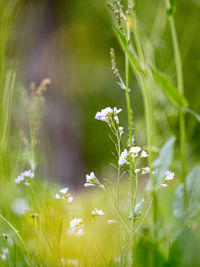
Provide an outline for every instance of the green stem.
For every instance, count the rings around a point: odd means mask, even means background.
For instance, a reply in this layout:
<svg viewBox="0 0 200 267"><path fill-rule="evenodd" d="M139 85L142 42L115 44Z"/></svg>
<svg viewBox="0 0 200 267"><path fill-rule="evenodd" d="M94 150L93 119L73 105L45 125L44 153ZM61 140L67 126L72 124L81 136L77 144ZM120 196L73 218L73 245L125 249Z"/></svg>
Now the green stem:
<svg viewBox="0 0 200 267"><path fill-rule="evenodd" d="M169 22L172 40L174 53L175 61L177 84L178 89L181 94L184 95L184 84L182 67L182 63L179 45L174 19L173 14L169 15ZM181 162L182 172L181 176L181 180L184 184L184 188L185 204L186 206L187 200L187 194L185 180L187 172L187 144L186 137L185 122L185 118L184 113L181 109L179 112L179 117L180 137L180 144ZM169 0L165 0L166 6L168 8L170 7Z"/></svg>

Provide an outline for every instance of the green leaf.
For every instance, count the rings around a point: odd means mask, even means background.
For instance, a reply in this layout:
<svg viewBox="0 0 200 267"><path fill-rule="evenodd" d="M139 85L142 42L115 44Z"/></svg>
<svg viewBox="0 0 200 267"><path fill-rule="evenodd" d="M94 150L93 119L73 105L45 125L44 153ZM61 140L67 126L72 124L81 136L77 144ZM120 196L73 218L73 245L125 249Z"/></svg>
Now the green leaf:
<svg viewBox="0 0 200 267"><path fill-rule="evenodd" d="M189 108L184 108L184 111L195 117L198 122L200 122L200 115L195 112Z"/></svg>
<svg viewBox="0 0 200 267"><path fill-rule="evenodd" d="M186 178L186 183L187 203L187 214L189 219L193 218L197 215L200 210L200 165L199 165L190 172ZM179 218L183 218L184 216L184 186L182 183L177 189L175 195L174 203L173 204L173 212L175 217Z"/></svg>
<svg viewBox="0 0 200 267"><path fill-rule="evenodd" d="M162 147L159 154L158 158L153 162L153 166L158 169L158 171L155 175L155 185L158 186L162 183L164 178L165 178L166 172L168 170L169 170L172 160L173 160L174 150L175 136L171 136L165 143Z"/></svg>
<svg viewBox="0 0 200 267"><path fill-rule="evenodd" d="M182 183L177 189L175 193L174 201L173 206L173 213L176 218L183 218L184 216L184 186Z"/></svg>
<svg viewBox="0 0 200 267"><path fill-rule="evenodd" d="M116 35L121 46L125 53L127 53L128 56L131 64L134 69L135 70L136 70L141 73L145 73L145 72L136 54L132 48L131 49L129 42L128 44L125 38L119 31L115 29L114 31Z"/></svg>
<svg viewBox="0 0 200 267"><path fill-rule="evenodd" d="M175 13L176 11L177 0L170 0L170 7L167 12L168 15L171 15Z"/></svg>
<svg viewBox="0 0 200 267"><path fill-rule="evenodd" d="M188 106L188 103L184 96L180 93L176 87L172 82L169 77L165 74L159 71L152 67L152 72L154 79L156 82L162 89L164 93L168 98L173 105L178 107L185 108Z"/></svg>

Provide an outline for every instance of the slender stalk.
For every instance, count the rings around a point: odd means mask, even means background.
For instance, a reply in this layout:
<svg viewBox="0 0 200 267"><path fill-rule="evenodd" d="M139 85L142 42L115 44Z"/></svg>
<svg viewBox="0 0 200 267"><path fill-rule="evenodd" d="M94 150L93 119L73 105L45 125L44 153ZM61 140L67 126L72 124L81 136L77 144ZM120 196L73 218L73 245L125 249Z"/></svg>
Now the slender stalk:
<svg viewBox="0 0 200 267"><path fill-rule="evenodd" d="M183 96L184 92L184 84L182 67L182 63L179 45L174 19L173 14L169 14L169 22L172 40L174 53L175 61L176 72L177 82L177 86L179 91ZM180 110L179 113L179 117L180 137L180 144L181 162L182 172L181 176L181 180L184 184L184 188L185 204L187 203L187 194L185 180L187 172L187 144L186 137L185 122L185 118L184 114L182 110ZM166 6L168 8L170 7L169 0L165 0Z"/></svg>

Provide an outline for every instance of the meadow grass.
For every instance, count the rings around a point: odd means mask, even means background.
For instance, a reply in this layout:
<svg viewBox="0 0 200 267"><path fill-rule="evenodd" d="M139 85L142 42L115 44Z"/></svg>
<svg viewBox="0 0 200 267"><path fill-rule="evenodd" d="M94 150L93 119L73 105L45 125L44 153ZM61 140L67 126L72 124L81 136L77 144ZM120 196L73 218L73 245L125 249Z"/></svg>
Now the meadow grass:
<svg viewBox="0 0 200 267"><path fill-rule="evenodd" d="M0 19L6 27L1 30L4 37L1 41L0 54L1 74L0 147L0 200L0 266L192 266L200 266L198 255L200 248L199 218L200 204L199 190L200 166L191 169L187 160L187 152L185 114L189 113L199 119L198 115L193 111L184 95L182 62L174 20L176 13L176 1L167 1L159 5L159 10L155 19L160 25L155 24L152 30L153 41L141 33L140 24L137 18L137 2L114 0L108 3L110 10L115 34L124 56L124 70L117 67L117 56L111 48L111 66L120 90L124 90L124 99L126 103L126 110L120 110L120 102L114 107L102 107L102 111L97 111L94 119L107 126L108 137L113 144L113 162L105 174L97 175L93 170L82 179L83 190L72 192L69 185L61 185L43 178L38 167L39 163L38 156L40 152L39 139L41 124L41 116L45 100L44 94L50 83L50 79L44 79L39 86L31 84L30 91L19 89L16 80L16 64L7 64L6 47L10 33L9 29L15 6L9 6L10 14L2 13ZM158 133L156 126L155 105L157 92L161 92L177 111L179 130L177 136L172 135L164 140ZM176 71L176 82L173 83L168 73L161 72L156 65L154 43L162 34L164 27L169 27L174 54L173 58ZM134 115L135 109L133 105L134 89L130 81L133 76L143 96L146 144L138 144L135 132L137 125ZM27 118L27 126L17 134L18 142L12 131L18 131L11 126L14 97L16 93L21 95L20 105ZM127 121L120 121L121 112L127 112ZM5 4L2 8L9 9ZM163 16L159 14L162 10Z"/></svg>

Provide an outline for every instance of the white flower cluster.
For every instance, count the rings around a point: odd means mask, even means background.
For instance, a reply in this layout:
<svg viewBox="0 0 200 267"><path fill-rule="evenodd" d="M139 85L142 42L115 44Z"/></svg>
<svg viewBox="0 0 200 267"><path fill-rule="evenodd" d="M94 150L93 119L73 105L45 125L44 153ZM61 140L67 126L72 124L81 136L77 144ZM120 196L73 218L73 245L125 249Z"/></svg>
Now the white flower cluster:
<svg viewBox="0 0 200 267"><path fill-rule="evenodd" d="M164 188L162 187L167 187L168 185L164 182L169 181L173 179L175 175L174 172L170 171L166 171L166 177L164 179L163 183L160 184L160 187Z"/></svg>
<svg viewBox="0 0 200 267"><path fill-rule="evenodd" d="M84 226L82 222L82 219L76 217L70 222L70 226L68 230L68 233L71 234L75 235L80 236L84 234L83 227L84 229Z"/></svg>
<svg viewBox="0 0 200 267"><path fill-rule="evenodd" d="M102 189L104 189L104 185L101 184L98 180L93 171L92 173L91 171L90 175L86 175L86 183L83 185L86 187L94 187L96 186Z"/></svg>
<svg viewBox="0 0 200 267"><path fill-rule="evenodd" d="M103 214L105 213L101 210L99 210L95 208L94 212L93 210L91 214L93 217L105 215Z"/></svg>
<svg viewBox="0 0 200 267"><path fill-rule="evenodd" d="M8 248L2 248L0 255L0 256L2 260L6 260L9 253L9 252Z"/></svg>
<svg viewBox="0 0 200 267"><path fill-rule="evenodd" d="M132 146L129 151L129 153L126 148L121 154L119 158L118 164L120 165L129 164L129 160L135 158L139 156L139 152L141 151L140 158L144 158L148 157L148 156L147 152L143 150L138 146Z"/></svg>
<svg viewBox="0 0 200 267"><path fill-rule="evenodd" d="M112 110L110 107L106 107L108 108L103 109L99 112L96 113L95 118L95 119L103 121L107 123L111 128L113 125L113 123L119 124L119 119L117 115L123 110L121 109L117 109L115 106ZM118 129L120 136L124 133L123 128L124 127L118 127Z"/></svg>
<svg viewBox="0 0 200 267"><path fill-rule="evenodd" d="M55 197L57 199L69 200L67 201L70 203L72 203L73 199L73 198L68 192L68 187L64 188L63 188L59 191L60 192L56 194Z"/></svg>
<svg viewBox="0 0 200 267"><path fill-rule="evenodd" d="M15 179L15 183L19 184L22 183L27 186L29 186L31 182L31 181L34 177L35 176L33 172L30 170L26 170L28 171L25 171L22 173Z"/></svg>

